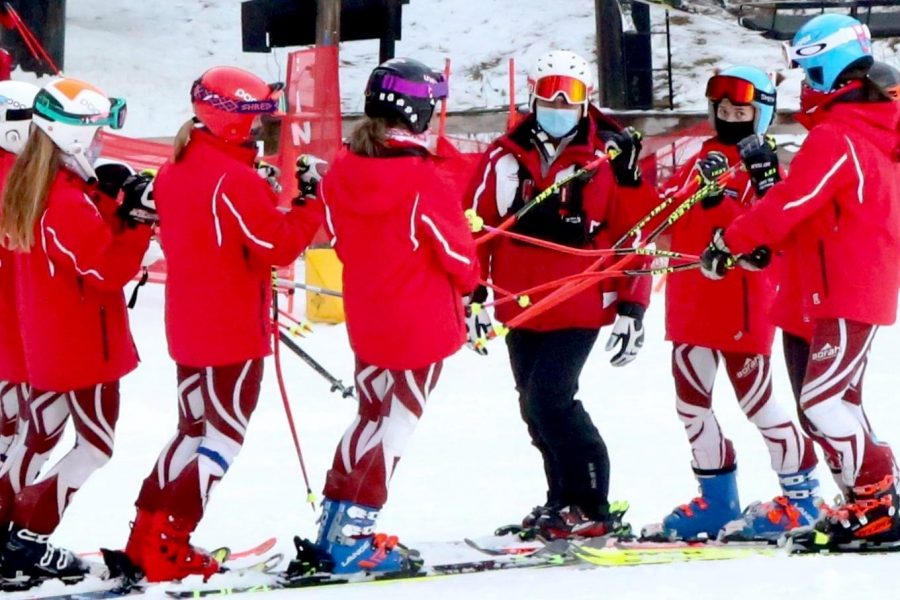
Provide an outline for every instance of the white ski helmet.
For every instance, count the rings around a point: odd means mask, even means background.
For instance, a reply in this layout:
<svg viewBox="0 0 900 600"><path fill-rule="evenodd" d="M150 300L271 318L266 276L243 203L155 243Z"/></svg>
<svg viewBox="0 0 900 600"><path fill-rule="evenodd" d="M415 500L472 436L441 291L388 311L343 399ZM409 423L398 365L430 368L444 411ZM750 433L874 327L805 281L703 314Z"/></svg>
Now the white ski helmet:
<svg viewBox="0 0 900 600"><path fill-rule="evenodd" d="M24 147L27 140L32 119L34 100L40 88L30 83L19 81L6 80L0 82L0 148L17 155Z"/></svg>
<svg viewBox="0 0 900 600"><path fill-rule="evenodd" d="M59 78L50 82L39 91L35 99L33 120L36 126L46 133L64 155L70 158L87 179L96 178L92 161L97 158L88 154L100 128L106 126L119 130L123 125L126 113L126 104L124 99L107 97L102 91L90 84L73 78Z"/></svg>
<svg viewBox="0 0 900 600"><path fill-rule="evenodd" d="M528 76L529 106L533 112L536 99L540 99L550 101L555 100L561 93L569 104L581 104L586 110L595 87L593 72L589 62L572 51L556 50L543 55L537 60Z"/></svg>

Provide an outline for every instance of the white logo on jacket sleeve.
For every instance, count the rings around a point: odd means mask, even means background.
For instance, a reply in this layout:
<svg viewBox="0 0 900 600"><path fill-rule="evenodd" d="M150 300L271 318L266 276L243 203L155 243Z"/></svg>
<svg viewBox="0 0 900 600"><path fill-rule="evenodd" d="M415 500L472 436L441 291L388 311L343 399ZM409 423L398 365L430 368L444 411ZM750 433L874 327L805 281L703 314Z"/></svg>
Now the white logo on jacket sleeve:
<svg viewBox="0 0 900 600"><path fill-rule="evenodd" d="M519 166L518 162L512 154L505 154L496 162L496 201L498 214L502 217L506 215L515 200L517 191L520 183L519 178Z"/></svg>

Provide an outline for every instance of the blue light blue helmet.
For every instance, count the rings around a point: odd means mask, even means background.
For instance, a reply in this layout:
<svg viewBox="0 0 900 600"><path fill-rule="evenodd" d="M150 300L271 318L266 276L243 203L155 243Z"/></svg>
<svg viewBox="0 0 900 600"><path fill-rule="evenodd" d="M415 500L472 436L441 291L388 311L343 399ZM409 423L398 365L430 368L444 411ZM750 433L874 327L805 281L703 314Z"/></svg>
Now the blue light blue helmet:
<svg viewBox="0 0 900 600"><path fill-rule="evenodd" d="M715 125L716 112L718 103L726 96L733 104L751 104L755 109L754 132L758 134L765 134L775 117L777 94L775 86L769 77L763 70L750 66L733 66L723 70L709 80L706 94L709 101L709 115L711 124ZM750 83L750 87L733 80Z"/></svg>
<svg viewBox="0 0 900 600"><path fill-rule="evenodd" d="M836 89L839 77L849 68L869 68L873 63L871 35L867 26L850 16L834 14L824 14L815 17L806 23L797 33L787 51L791 63L802 68L806 75L806 84L816 91L828 93Z"/></svg>

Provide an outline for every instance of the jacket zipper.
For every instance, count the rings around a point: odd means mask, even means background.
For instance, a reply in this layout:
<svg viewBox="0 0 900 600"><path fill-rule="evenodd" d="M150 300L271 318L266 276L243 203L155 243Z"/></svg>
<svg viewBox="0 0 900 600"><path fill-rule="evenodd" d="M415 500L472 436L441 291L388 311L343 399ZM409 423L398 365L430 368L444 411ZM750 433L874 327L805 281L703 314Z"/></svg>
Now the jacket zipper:
<svg viewBox="0 0 900 600"><path fill-rule="evenodd" d="M105 306L101 305L99 311L100 317L100 321L102 348L104 361L108 362L110 358L109 347L107 324L106 311Z"/></svg>
<svg viewBox="0 0 900 600"><path fill-rule="evenodd" d="M818 246L823 288L823 293L826 298L829 294L829 289L826 265L824 241L820 239L818 242Z"/></svg>

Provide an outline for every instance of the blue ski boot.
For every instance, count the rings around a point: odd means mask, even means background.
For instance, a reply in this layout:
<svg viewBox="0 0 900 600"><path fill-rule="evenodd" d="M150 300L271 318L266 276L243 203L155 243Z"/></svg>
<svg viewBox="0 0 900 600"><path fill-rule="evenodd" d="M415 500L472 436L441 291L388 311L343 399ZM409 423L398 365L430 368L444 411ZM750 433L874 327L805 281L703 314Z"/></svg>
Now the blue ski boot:
<svg viewBox="0 0 900 600"><path fill-rule="evenodd" d="M346 501L337 502L326 498L323 502L323 511L316 546L322 553L330 556L332 562L328 566L334 574L347 574L363 572L383 573L396 572L416 572L421 566L422 562L416 551L410 551L399 544L396 536L388 536L384 534L375 534L374 530L379 511L375 508L363 506Z"/></svg>
<svg viewBox="0 0 900 600"><path fill-rule="evenodd" d="M792 474L778 476L784 494L768 502L754 502L747 507L740 518L730 523L724 528L720 537L721 541L765 541L774 543L787 532L800 527L811 526L819 519L822 500L818 497L819 483L814 473L814 467Z"/></svg>
<svg viewBox="0 0 900 600"><path fill-rule="evenodd" d="M740 517L740 503L738 495L736 479L736 466L728 470L710 471L694 470L700 485L701 495L693 499L690 503L679 506L663 519L662 523L647 526L642 530L641 539L649 541L704 541L717 538L719 531L728 523Z"/></svg>

